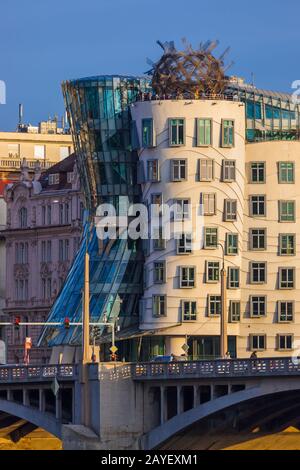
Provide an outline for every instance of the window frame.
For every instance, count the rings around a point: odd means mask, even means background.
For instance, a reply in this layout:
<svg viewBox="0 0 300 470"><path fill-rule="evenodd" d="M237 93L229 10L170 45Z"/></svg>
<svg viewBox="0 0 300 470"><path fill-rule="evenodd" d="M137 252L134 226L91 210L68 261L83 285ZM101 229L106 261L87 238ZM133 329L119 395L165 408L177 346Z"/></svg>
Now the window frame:
<svg viewBox="0 0 300 470"><path fill-rule="evenodd" d="M167 295L165 294L153 294L152 297L152 316L155 318L167 317ZM163 298L164 300L164 312L163 314L159 313L154 313L155 311L155 301L157 297ZM159 304L160 306L160 301ZM160 308L159 309L160 311Z"/></svg>
<svg viewBox="0 0 300 470"><path fill-rule="evenodd" d="M179 255L187 255L192 254L193 250L192 249L192 242L193 238L192 237L192 233L188 232L184 232L180 234L181 236L177 238L176 239L176 254ZM190 251L188 251L180 252L179 249L180 242L183 236L184 238L184 245L186 248L186 237L189 236L190 236L190 245L191 243Z"/></svg>
<svg viewBox="0 0 300 470"><path fill-rule="evenodd" d="M296 221L296 201L294 200L280 200L278 201L279 205L279 222L290 223L295 223ZM283 202L284 204L293 203L293 217L292 221L291 219L288 220L283 218L283 213L282 206Z"/></svg>
<svg viewBox="0 0 300 470"><path fill-rule="evenodd" d="M198 303L196 299L181 299L181 319L183 323L189 322L193 322L197 321L198 311ZM191 318L185 319L184 316L185 316L184 309L184 304L186 304L186 303L190 304L190 307L191 307L191 304L195 304L196 311L193 315L191 312L192 312L191 308L189 310L189 315L192 316L192 315L196 317L195 318Z"/></svg>
<svg viewBox="0 0 300 470"><path fill-rule="evenodd" d="M206 283L211 284L216 284L220 282L220 262L218 261L205 260L206 267L205 265L205 273L206 273L205 277ZM211 269L214 274L217 272L216 280L214 275L214 279L209 279L209 272ZM218 265L213 267L208 265L212 263Z"/></svg>
<svg viewBox="0 0 300 470"><path fill-rule="evenodd" d="M280 323L294 323L295 319L295 301L293 300L278 300L277 303L277 322ZM287 304L291 304L292 306L292 319L290 320L288 319ZM282 311L281 313L281 308L284 303L286 307L285 310L285 319L281 319Z"/></svg>
<svg viewBox="0 0 300 470"><path fill-rule="evenodd" d="M294 348L294 334L292 333L277 333L276 338L277 346L277 350L280 351L292 351ZM287 344L286 340L289 336L291 339L291 347L281 347L280 344L280 337L285 338L285 343Z"/></svg>
<svg viewBox="0 0 300 470"><path fill-rule="evenodd" d="M207 228L205 225L204 230L204 249L212 250L218 248L219 236L219 232L218 227L212 227L208 226ZM215 230L216 232L216 244L214 245L207 245L207 230Z"/></svg>
<svg viewBox="0 0 300 470"><path fill-rule="evenodd" d="M296 268L287 266L288 267L279 267L278 270L278 288L281 290L291 290L295 289L296 285ZM286 287L282 287L282 273L286 270L292 270L293 274L293 285L292 287L288 286ZM288 280L287 282L289 282Z"/></svg>
<svg viewBox="0 0 300 470"><path fill-rule="evenodd" d="M266 334L252 333L250 334L249 335L249 347L251 351L263 351L267 350L267 336ZM264 339L264 347L259 347L261 346L254 347L253 342L254 337L263 337Z"/></svg>
<svg viewBox="0 0 300 470"><path fill-rule="evenodd" d="M153 262L153 284L158 284L158 285L166 283L166 261L164 260L158 261L160 260L157 260ZM163 277L162 275L162 280L158 280L157 276L156 278L157 269L162 269ZM156 264L160 264L163 265L159 268L157 268Z"/></svg>
<svg viewBox="0 0 300 470"><path fill-rule="evenodd" d="M206 147L213 146L213 118L199 117L197 118L196 119L196 146L199 147ZM200 143L200 121L210 122L210 133L209 131L210 138L209 136L210 142L208 143ZM206 124L204 127L204 131L205 139L206 141Z"/></svg>
<svg viewBox="0 0 300 470"><path fill-rule="evenodd" d="M198 159L198 176L199 182L209 182L214 180L214 159L206 158L202 158ZM200 162L206 162L206 169L205 167L206 175L211 172L211 177L208 177L204 178L202 174L202 163ZM210 167L210 168L207 167L211 166Z"/></svg>
<svg viewBox="0 0 300 470"><path fill-rule="evenodd" d="M233 299L229 301L229 317L230 323L236 323L240 322L241 312L241 304L240 300L235 300ZM237 305L239 306L238 319L234 319L233 312L233 305Z"/></svg>
<svg viewBox="0 0 300 470"><path fill-rule="evenodd" d="M180 182L187 181L188 177L188 159L186 158L173 158L169 161L171 161L171 181L174 182ZM182 162L180 161L185 162L184 169L185 167L185 176L183 179L181 176L177 178L175 178L174 174L175 162ZM180 174L181 172L181 164L179 167L180 169Z"/></svg>
<svg viewBox="0 0 300 470"><path fill-rule="evenodd" d="M240 268L236 266L228 266L228 284L227 288L231 290L235 290L240 288ZM231 285L231 272L234 272L232 271L237 271L238 275L238 279L234 282L237 282L237 285Z"/></svg>
<svg viewBox="0 0 300 470"><path fill-rule="evenodd" d="M237 199L226 198L225 200L224 198L224 221L227 222L233 222L237 221L237 216L238 208ZM235 205L235 211L232 210L232 206L233 208ZM230 211L229 209L228 205L229 207L230 205ZM230 218L229 216L230 214ZM232 216L233 214L233 218Z"/></svg>
<svg viewBox="0 0 300 470"><path fill-rule="evenodd" d="M261 227L254 227L249 229L249 239L250 251L266 251L267 247L267 228ZM259 247L259 248L254 247L253 240L254 236L253 231L264 231L264 246L263 248ZM262 236L257 234L256 237L260 237Z"/></svg>
<svg viewBox="0 0 300 470"><path fill-rule="evenodd" d="M249 194L250 212L250 216L254 218L261 218L266 217L267 211L267 201L266 194L251 194L250 196ZM259 197L263 197L264 199L264 213L262 214L254 214L253 207L253 199L254 197L258 198ZM256 204L260 204L260 202L256 202Z"/></svg>
<svg viewBox="0 0 300 470"><path fill-rule="evenodd" d="M149 117L151 118L142 118L141 123L141 136L142 148L152 148L156 146L155 137L154 125L154 121L153 118ZM150 130L150 142L149 144L145 144L144 137L144 127L145 129L144 123L147 121L151 123Z"/></svg>
<svg viewBox="0 0 300 470"><path fill-rule="evenodd" d="M228 256L237 256L239 253L239 234L236 232L226 232L225 240L226 254ZM236 237L237 242L236 245L236 252L234 253L229 251L230 244L229 243L229 238L231 237Z"/></svg>
<svg viewBox="0 0 300 470"><path fill-rule="evenodd" d="M215 317L220 318L222 311L222 304L221 295L219 294L208 294L208 317L215 318ZM218 313L211 313L211 302L212 298L216 298L220 299L218 301L214 300L214 305L218 305L219 307L215 310L218 310L219 308L220 312Z"/></svg>
<svg viewBox="0 0 300 470"><path fill-rule="evenodd" d="M179 266L179 288L182 289L192 289L196 287L196 266L194 265L181 265L183 266ZM193 272L193 285L182 285L183 281L183 271L185 268L188 272L188 279L185 281L183 282L189 283L190 281L190 270L194 271Z"/></svg>
<svg viewBox="0 0 300 470"><path fill-rule="evenodd" d="M252 184L265 184L266 182L266 161L251 161L250 164L250 174L249 183ZM252 165L263 165L263 179L262 181L258 181L253 179L253 170ZM257 169L256 168L257 174L259 174L259 170Z"/></svg>
<svg viewBox="0 0 300 470"><path fill-rule="evenodd" d="M279 233L279 252L280 256L295 256L296 254L296 233ZM282 253L282 241L283 237L290 237L292 236L293 238L293 253Z"/></svg>
<svg viewBox="0 0 300 470"><path fill-rule="evenodd" d="M293 161L278 161L278 184L295 184L295 162ZM286 181L282 178L281 169L281 165L284 164L292 164L292 167L293 177L292 181ZM288 170L286 170L286 171L288 175Z"/></svg>
<svg viewBox="0 0 300 470"><path fill-rule="evenodd" d="M207 192L202 192L201 195L201 203L203 206L203 215L205 216L209 216L216 215L217 209L217 193ZM211 203L210 198L214 199L213 200L213 204L214 208L213 211L205 210L205 203L207 202L207 206L209 210ZM206 198L207 200L206 202L205 200Z"/></svg>
<svg viewBox="0 0 300 470"><path fill-rule="evenodd" d="M266 284L267 282L267 262L265 261L251 261L250 264L250 284ZM253 265L262 265L264 266L263 270L264 274L264 278L263 282L262 280L255 281L253 275L254 269ZM259 273L262 271L261 268L256 268L259 269Z"/></svg>
<svg viewBox="0 0 300 470"><path fill-rule="evenodd" d="M230 183L236 181L236 160L232 159L223 159L222 164L222 182ZM228 165L227 171L228 173L232 171L233 168L234 176L232 177L225 177L225 173L227 164L233 164L232 166Z"/></svg>
<svg viewBox="0 0 300 470"><path fill-rule="evenodd" d="M152 159L147 159L147 182L156 183L156 182L160 182L160 170L159 159L155 159L151 158ZM155 179L153 176L154 172L153 171L154 164L155 162L157 176ZM150 173L152 173L152 177L150 179Z"/></svg>
<svg viewBox="0 0 300 470"><path fill-rule="evenodd" d="M235 119L223 118L221 121L221 147L226 148L231 148L235 147ZM228 121L232 122L232 126L230 126L231 129L232 127L232 143L225 143L225 122ZM229 126L226 126L227 129Z"/></svg>
<svg viewBox="0 0 300 470"><path fill-rule="evenodd" d="M184 117L170 117L169 119L168 117L169 135L169 147L180 147L185 145L186 139L186 122ZM183 143L172 143L172 121L174 121L175 120L177 121L182 120L183 122ZM177 132L177 139L175 140L179 141L179 125L177 122L177 129L176 134Z"/></svg>
<svg viewBox="0 0 300 470"><path fill-rule="evenodd" d="M267 296L265 295L250 295L250 318L263 318L267 316ZM255 298L263 298L264 300L264 312L263 314L259 313L259 315L254 315L253 312L253 299ZM260 309L259 310L260 312Z"/></svg>

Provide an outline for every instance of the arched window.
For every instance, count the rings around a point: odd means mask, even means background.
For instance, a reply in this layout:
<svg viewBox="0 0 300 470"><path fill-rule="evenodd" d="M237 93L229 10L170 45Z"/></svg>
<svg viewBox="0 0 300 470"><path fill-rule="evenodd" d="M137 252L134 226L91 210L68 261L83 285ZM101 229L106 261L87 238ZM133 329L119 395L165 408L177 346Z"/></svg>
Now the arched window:
<svg viewBox="0 0 300 470"><path fill-rule="evenodd" d="M27 209L24 207L22 207L19 211L19 224L20 228L24 228L27 227Z"/></svg>

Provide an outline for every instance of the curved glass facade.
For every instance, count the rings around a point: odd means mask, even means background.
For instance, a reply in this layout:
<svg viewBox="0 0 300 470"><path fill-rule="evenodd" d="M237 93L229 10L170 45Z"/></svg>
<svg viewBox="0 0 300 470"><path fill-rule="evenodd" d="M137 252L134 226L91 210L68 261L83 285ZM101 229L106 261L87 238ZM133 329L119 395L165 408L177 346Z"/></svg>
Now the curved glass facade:
<svg viewBox="0 0 300 470"><path fill-rule="evenodd" d="M102 76L65 82L62 86L71 129L73 136L81 180L90 219L95 215L97 206L101 203L113 203L118 215L122 215L122 210L127 208L127 204L140 201L140 187L137 181L137 153L132 149L130 104L135 101L140 93L149 87L148 80L131 77ZM102 241L98 240L95 228L91 222L86 222L81 246L63 287L49 315L49 322L61 321L66 317L75 322L82 321L82 298L84 257L86 248L90 255L90 313L91 321L103 321L105 315L108 322L118 320L121 329L134 325L138 320L138 304L142 289L143 256L140 241L118 239ZM78 344L81 340L81 327L72 327L68 330L48 327L44 330L41 340L46 340L50 346L62 344Z"/></svg>

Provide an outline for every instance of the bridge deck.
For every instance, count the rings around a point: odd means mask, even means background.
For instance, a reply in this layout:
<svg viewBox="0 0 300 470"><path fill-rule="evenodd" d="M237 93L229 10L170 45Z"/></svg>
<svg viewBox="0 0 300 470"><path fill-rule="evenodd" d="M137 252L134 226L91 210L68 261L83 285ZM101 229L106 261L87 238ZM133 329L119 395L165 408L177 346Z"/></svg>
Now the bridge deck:
<svg viewBox="0 0 300 470"><path fill-rule="evenodd" d="M277 376L283 376L300 375L300 361L296 358L286 357L282 358L237 359L221 360L178 361L166 363L159 363L153 362L132 364L132 378L135 380L151 380L201 378L229 378Z"/></svg>

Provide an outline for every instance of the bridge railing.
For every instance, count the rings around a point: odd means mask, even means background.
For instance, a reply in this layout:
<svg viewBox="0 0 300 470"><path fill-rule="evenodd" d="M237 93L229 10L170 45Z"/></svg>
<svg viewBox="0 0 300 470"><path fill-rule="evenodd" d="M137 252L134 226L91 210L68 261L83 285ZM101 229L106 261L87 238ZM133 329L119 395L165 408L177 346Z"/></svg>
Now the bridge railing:
<svg viewBox="0 0 300 470"><path fill-rule="evenodd" d="M62 365L40 365L42 366L10 365L0 366L0 383L9 382L33 380L48 380L55 377L62 379L75 379L76 373L76 365L72 364L64 364Z"/></svg>
<svg viewBox="0 0 300 470"><path fill-rule="evenodd" d="M139 380L151 379L192 378L196 377L200 378L231 377L264 376L287 375L300 375L300 362L294 358L283 357L285 358L268 358L246 359L210 360L188 361L176 361L165 363L152 362L132 364L132 378Z"/></svg>

